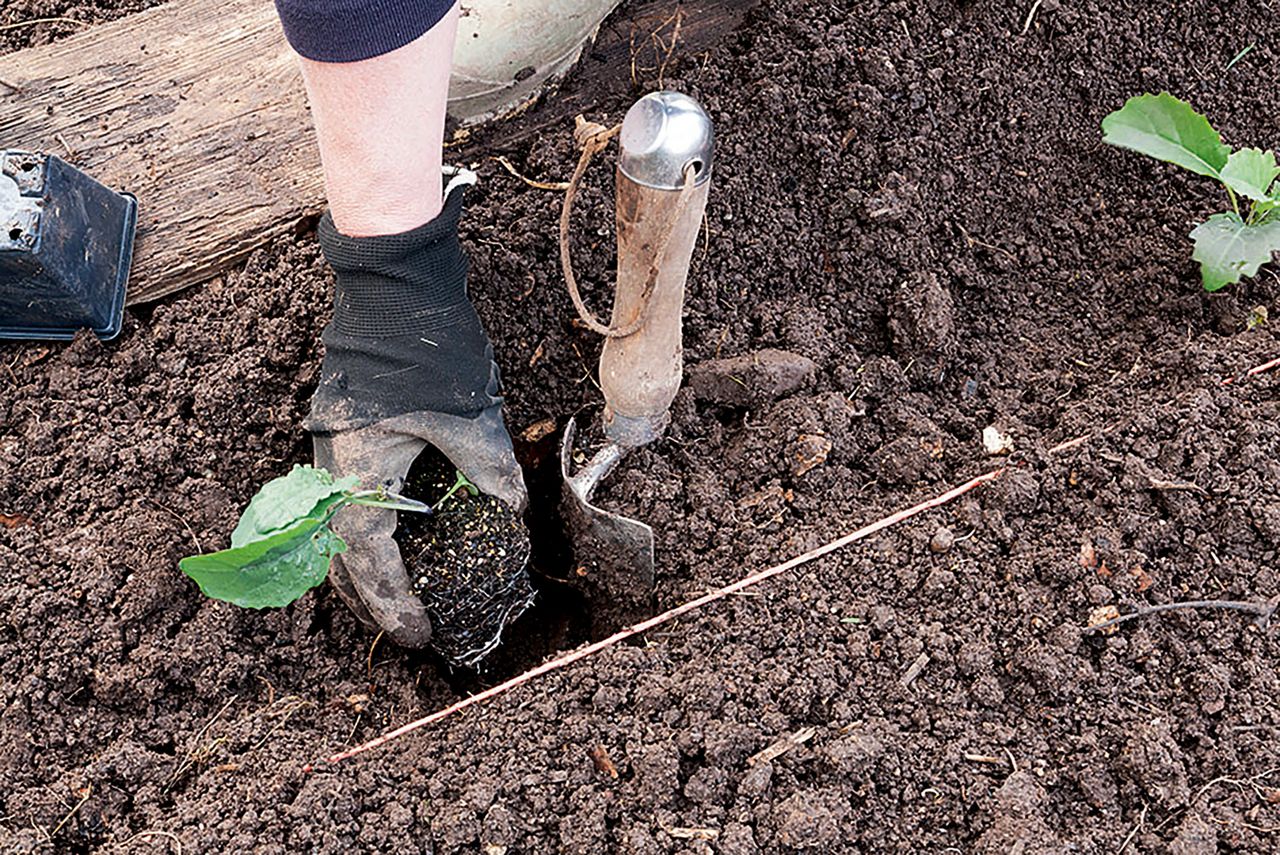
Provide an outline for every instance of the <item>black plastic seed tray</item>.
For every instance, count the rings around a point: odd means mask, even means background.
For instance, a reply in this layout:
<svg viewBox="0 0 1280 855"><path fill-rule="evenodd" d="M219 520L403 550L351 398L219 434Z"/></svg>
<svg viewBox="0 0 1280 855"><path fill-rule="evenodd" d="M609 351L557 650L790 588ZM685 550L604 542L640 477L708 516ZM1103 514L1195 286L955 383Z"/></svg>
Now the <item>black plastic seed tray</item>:
<svg viewBox="0 0 1280 855"><path fill-rule="evenodd" d="M133 196L111 190L54 155L11 150L0 152L0 339L72 339L78 330L87 328L106 341L120 332L137 217L137 203Z"/></svg>

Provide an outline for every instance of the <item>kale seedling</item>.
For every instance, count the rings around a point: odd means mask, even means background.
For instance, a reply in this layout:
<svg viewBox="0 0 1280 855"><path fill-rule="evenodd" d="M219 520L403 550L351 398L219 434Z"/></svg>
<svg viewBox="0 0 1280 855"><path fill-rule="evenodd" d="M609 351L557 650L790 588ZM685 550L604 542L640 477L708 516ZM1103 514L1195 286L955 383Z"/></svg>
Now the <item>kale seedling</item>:
<svg viewBox="0 0 1280 855"><path fill-rule="evenodd" d="M479 489L460 471L456 471L455 481L445 494L431 509L433 511L439 511L449 499L453 497L461 490L475 497L479 495Z"/></svg>
<svg viewBox="0 0 1280 855"><path fill-rule="evenodd" d="M353 504L431 514L431 506L383 489L359 490L356 477L336 479L324 468L296 465L289 474L268 482L250 501L231 536L231 548L212 553L186 557L178 565L210 597L254 609L286 606L326 579L332 557L347 550L345 542L328 526L333 516L341 507ZM476 490L462 475L445 499L460 489Z"/></svg>
<svg viewBox="0 0 1280 855"><path fill-rule="evenodd" d="M1251 147L1232 151L1205 117L1185 102L1166 92L1157 95L1145 94L1129 99L1122 108L1103 119L1104 142L1181 166L1197 174L1217 179L1225 188L1232 210L1211 216L1190 233L1195 246L1193 258L1200 263L1203 287L1211 292L1256 274L1261 265L1270 261L1272 252L1280 250L1280 172L1275 153Z"/></svg>

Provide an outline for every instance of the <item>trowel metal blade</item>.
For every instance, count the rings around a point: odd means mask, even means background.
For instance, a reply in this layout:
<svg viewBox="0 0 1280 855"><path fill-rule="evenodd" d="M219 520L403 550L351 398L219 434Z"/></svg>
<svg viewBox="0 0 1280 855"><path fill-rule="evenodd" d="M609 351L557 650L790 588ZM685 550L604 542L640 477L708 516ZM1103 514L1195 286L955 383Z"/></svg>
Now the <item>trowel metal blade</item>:
<svg viewBox="0 0 1280 855"><path fill-rule="evenodd" d="M651 527L639 521L604 510L591 503L592 494L598 483L614 469L625 451L613 444L600 451L575 477L571 473L576 423L572 418L565 429L561 452L561 465L563 480L563 509L575 557L573 572L574 581L584 587L591 601L596 625L613 624L615 629L620 621L629 622L647 613L651 606L654 583L654 533Z"/></svg>

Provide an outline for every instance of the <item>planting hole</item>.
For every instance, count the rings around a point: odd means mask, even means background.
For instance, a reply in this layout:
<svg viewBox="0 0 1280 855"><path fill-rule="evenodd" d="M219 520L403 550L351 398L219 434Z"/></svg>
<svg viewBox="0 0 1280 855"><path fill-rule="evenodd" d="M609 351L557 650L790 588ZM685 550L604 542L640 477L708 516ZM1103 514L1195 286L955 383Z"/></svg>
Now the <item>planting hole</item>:
<svg viewBox="0 0 1280 855"><path fill-rule="evenodd" d="M12 241L16 241L20 239L23 235L23 231L19 228L11 228L9 231L9 239Z"/></svg>

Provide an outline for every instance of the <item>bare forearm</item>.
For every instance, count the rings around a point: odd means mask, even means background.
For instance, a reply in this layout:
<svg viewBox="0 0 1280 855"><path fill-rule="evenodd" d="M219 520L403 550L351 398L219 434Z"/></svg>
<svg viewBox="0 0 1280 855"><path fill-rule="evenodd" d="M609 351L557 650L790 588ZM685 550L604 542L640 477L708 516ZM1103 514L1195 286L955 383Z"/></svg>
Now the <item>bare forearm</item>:
<svg viewBox="0 0 1280 855"><path fill-rule="evenodd" d="M442 148L449 75L457 26L457 7L446 8L425 33L386 52L363 56L415 31L394 28L385 18L376 23L367 22L345 42L333 30L334 24L347 19L345 11L291 39L299 54L324 168L327 193L333 222L340 232L354 237L393 234L410 230L434 218L442 208ZM355 4L307 3L312 17L334 4L349 11ZM418 26L432 18L432 2L413 7L427 16L414 19ZM288 14L294 0L280 0L282 19L290 31ZM319 31L335 43L321 50L313 42ZM358 57L352 61L329 61L331 56Z"/></svg>

